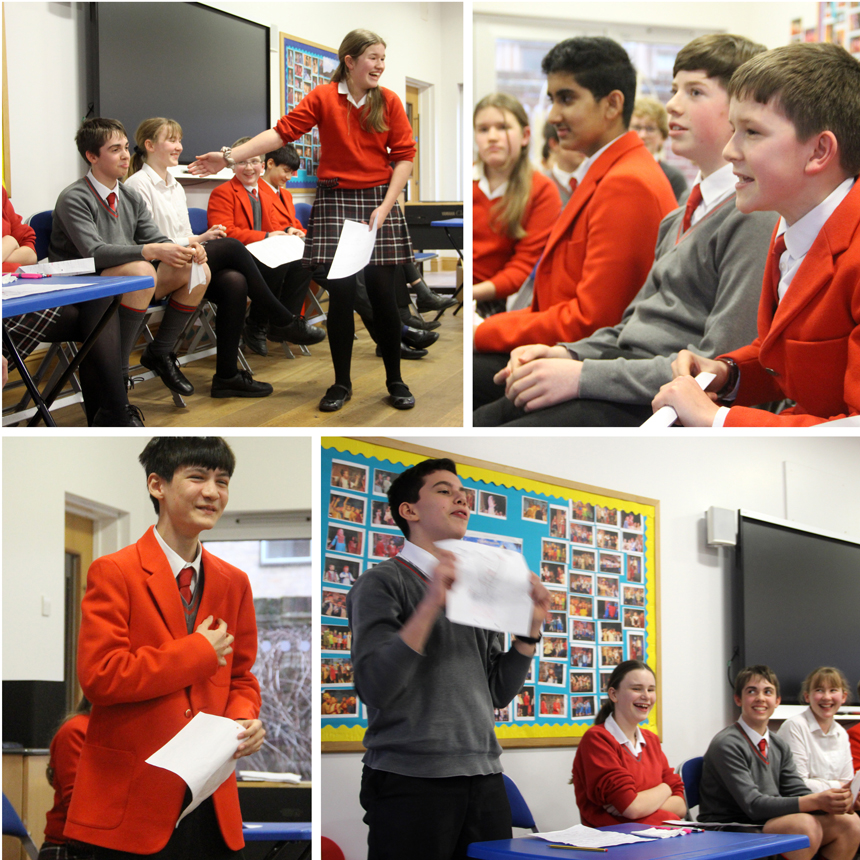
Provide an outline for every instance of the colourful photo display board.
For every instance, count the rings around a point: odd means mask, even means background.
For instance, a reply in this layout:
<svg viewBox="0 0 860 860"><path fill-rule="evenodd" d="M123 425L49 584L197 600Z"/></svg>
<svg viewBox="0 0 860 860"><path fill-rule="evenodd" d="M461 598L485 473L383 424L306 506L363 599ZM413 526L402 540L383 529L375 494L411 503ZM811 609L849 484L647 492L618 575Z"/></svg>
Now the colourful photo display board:
<svg viewBox="0 0 860 860"><path fill-rule="evenodd" d="M323 437L321 463L322 535L321 697L322 741L340 749L361 741L367 725L367 712L354 686L345 596L361 574L381 561L397 555L405 542L391 515L386 494L392 480L406 468L430 456L451 457L469 497L471 515L466 540L506 547L522 554L550 592L553 603L527 681L510 705L496 711L496 734L503 745L575 743L593 723L613 667L627 659L644 659L657 670L656 501L614 496L608 491L523 473L507 474L502 467L457 457L444 452L419 453L364 440ZM650 714L648 728L658 731L658 707ZM510 634L504 634L506 649L512 644Z"/></svg>
<svg viewBox="0 0 860 860"><path fill-rule="evenodd" d="M329 48L302 40L297 37L280 33L281 59L281 113L286 116L314 88L329 81L338 64L337 52ZM299 168L287 185L287 189L316 188L320 149L319 129L315 127L293 143L301 160Z"/></svg>

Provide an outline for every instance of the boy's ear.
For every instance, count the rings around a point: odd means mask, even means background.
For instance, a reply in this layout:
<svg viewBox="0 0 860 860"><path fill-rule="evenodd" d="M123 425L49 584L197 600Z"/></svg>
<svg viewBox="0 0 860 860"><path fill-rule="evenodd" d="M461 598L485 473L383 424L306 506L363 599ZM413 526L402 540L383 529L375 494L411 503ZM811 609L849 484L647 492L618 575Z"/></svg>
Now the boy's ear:
<svg viewBox="0 0 860 860"><path fill-rule="evenodd" d="M85 151L85 156L88 162L93 166L99 159L99 155L93 153L89 151Z"/></svg>
<svg viewBox="0 0 860 860"><path fill-rule="evenodd" d="M412 503L406 502L402 502L399 509L400 514L407 522L417 522L419 518L418 514Z"/></svg>
<svg viewBox="0 0 860 860"><path fill-rule="evenodd" d="M163 478L155 473L151 473L147 479L147 487L150 494L160 501L164 500L164 488L167 483Z"/></svg>
<svg viewBox="0 0 860 860"><path fill-rule="evenodd" d="M619 90L613 90L608 95L603 98L606 103L605 115L607 120L611 122L622 116L624 108L624 94Z"/></svg>
<svg viewBox="0 0 860 860"><path fill-rule="evenodd" d="M739 708L743 707L742 706L742 701L740 696L736 695L733 696L735 704Z"/></svg>
<svg viewBox="0 0 860 860"><path fill-rule="evenodd" d="M809 142L812 146L809 158L806 165L805 172L811 176L817 175L839 161L839 145L836 137L832 131L826 130L813 135Z"/></svg>

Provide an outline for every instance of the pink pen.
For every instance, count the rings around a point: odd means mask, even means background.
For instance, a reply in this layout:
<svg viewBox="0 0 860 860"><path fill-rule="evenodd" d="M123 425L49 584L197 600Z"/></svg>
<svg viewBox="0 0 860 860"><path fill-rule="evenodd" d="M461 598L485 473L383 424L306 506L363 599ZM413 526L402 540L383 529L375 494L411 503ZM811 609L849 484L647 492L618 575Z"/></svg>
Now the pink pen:
<svg viewBox="0 0 860 860"><path fill-rule="evenodd" d="M50 275L43 274L27 273L21 273L16 276L21 279L40 279L50 277Z"/></svg>

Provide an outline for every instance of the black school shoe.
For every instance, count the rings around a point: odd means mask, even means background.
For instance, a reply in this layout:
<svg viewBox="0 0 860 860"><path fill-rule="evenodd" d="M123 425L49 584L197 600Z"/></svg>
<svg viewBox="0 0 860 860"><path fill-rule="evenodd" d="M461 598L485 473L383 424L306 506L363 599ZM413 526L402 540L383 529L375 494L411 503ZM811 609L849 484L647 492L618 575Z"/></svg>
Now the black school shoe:
<svg viewBox="0 0 860 860"><path fill-rule="evenodd" d="M239 370L233 377L225 379L215 374L212 379L211 397L216 398L241 397L252 398L266 397L273 393L273 388L271 384L255 380L250 372L245 370Z"/></svg>
<svg viewBox="0 0 860 860"><path fill-rule="evenodd" d="M117 409L110 409L103 407L98 409L93 418L91 426L96 427L144 427L143 414L139 408L130 404L126 404L125 406Z"/></svg>
<svg viewBox="0 0 860 860"><path fill-rule="evenodd" d="M415 399L406 385L402 382L395 382L387 385L389 393L389 402L392 407L401 410L405 410L412 409L415 405Z"/></svg>
<svg viewBox="0 0 860 860"><path fill-rule="evenodd" d="M452 296L449 297L436 293L430 289L422 277L415 285L409 285L408 289L416 294L416 302L419 312L438 311L448 308L454 305L458 304L458 300Z"/></svg>
<svg viewBox="0 0 860 860"><path fill-rule="evenodd" d="M153 355L148 345L140 359L141 365L157 374L169 390L184 396L189 396L194 393L194 387L186 377L180 371L177 357L175 353L170 353L166 355Z"/></svg>
<svg viewBox="0 0 860 860"><path fill-rule="evenodd" d="M429 352L425 349L419 349L413 348L405 344L401 343L400 356L402 360L417 360L425 357ZM376 357L382 357L381 349L378 345L376 348Z"/></svg>
<svg viewBox="0 0 860 860"><path fill-rule="evenodd" d="M408 346L420 349L425 349L435 343L439 338L438 332L421 331L407 327L401 334L401 341Z"/></svg>
<svg viewBox="0 0 860 860"><path fill-rule="evenodd" d="M330 387L319 403L319 410L323 412L332 412L340 410L347 401L351 399L352 393L351 389L339 384L335 384Z"/></svg>
<svg viewBox="0 0 860 860"><path fill-rule="evenodd" d="M403 325L423 331L432 331L441 327L441 322L434 320L425 320L421 317L410 314L407 310L401 308L400 318Z"/></svg>
<svg viewBox="0 0 860 860"><path fill-rule="evenodd" d="M314 345L325 339L326 335L325 329L309 324L304 316L298 316L285 326L269 326L268 338L274 342L287 342L300 345Z"/></svg>
<svg viewBox="0 0 860 860"><path fill-rule="evenodd" d="M267 331L265 327L258 326L256 323L249 319L245 323L243 330L243 339L246 346L255 353L264 357L268 355L267 338Z"/></svg>

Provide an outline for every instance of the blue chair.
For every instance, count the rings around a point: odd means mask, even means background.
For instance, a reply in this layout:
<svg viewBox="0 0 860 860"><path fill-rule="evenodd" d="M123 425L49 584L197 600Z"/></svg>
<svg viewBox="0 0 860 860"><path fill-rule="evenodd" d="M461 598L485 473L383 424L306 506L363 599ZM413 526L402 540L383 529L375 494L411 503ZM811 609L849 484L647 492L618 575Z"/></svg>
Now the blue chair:
<svg viewBox="0 0 860 860"><path fill-rule="evenodd" d="M206 232L208 226L207 211L201 208L189 207L188 212L189 219L193 235L199 236Z"/></svg>
<svg viewBox="0 0 860 860"><path fill-rule="evenodd" d="M25 850L32 860L37 860L39 852L17 812L7 797L4 791L2 802L3 806L2 813L2 832L4 836L8 835L20 839Z"/></svg>
<svg viewBox="0 0 860 860"><path fill-rule="evenodd" d="M521 828L529 829L533 832L539 832L532 814L525 800L513 780L505 774L502 774L512 816L512 826Z"/></svg>
<svg viewBox="0 0 860 860"><path fill-rule="evenodd" d="M52 230L53 213L52 210L48 210L36 213L27 219L27 223L36 232L35 247L38 261L48 256L49 243Z"/></svg>
<svg viewBox="0 0 860 860"><path fill-rule="evenodd" d="M699 806L699 789L703 766L703 757L699 756L684 761L676 768L676 772L680 775L684 783L685 801L687 808L687 820L696 821L691 809Z"/></svg>
<svg viewBox="0 0 860 860"><path fill-rule="evenodd" d="M295 205L296 216L304 228L307 228L307 226L312 208L311 204L304 202L296 202Z"/></svg>

